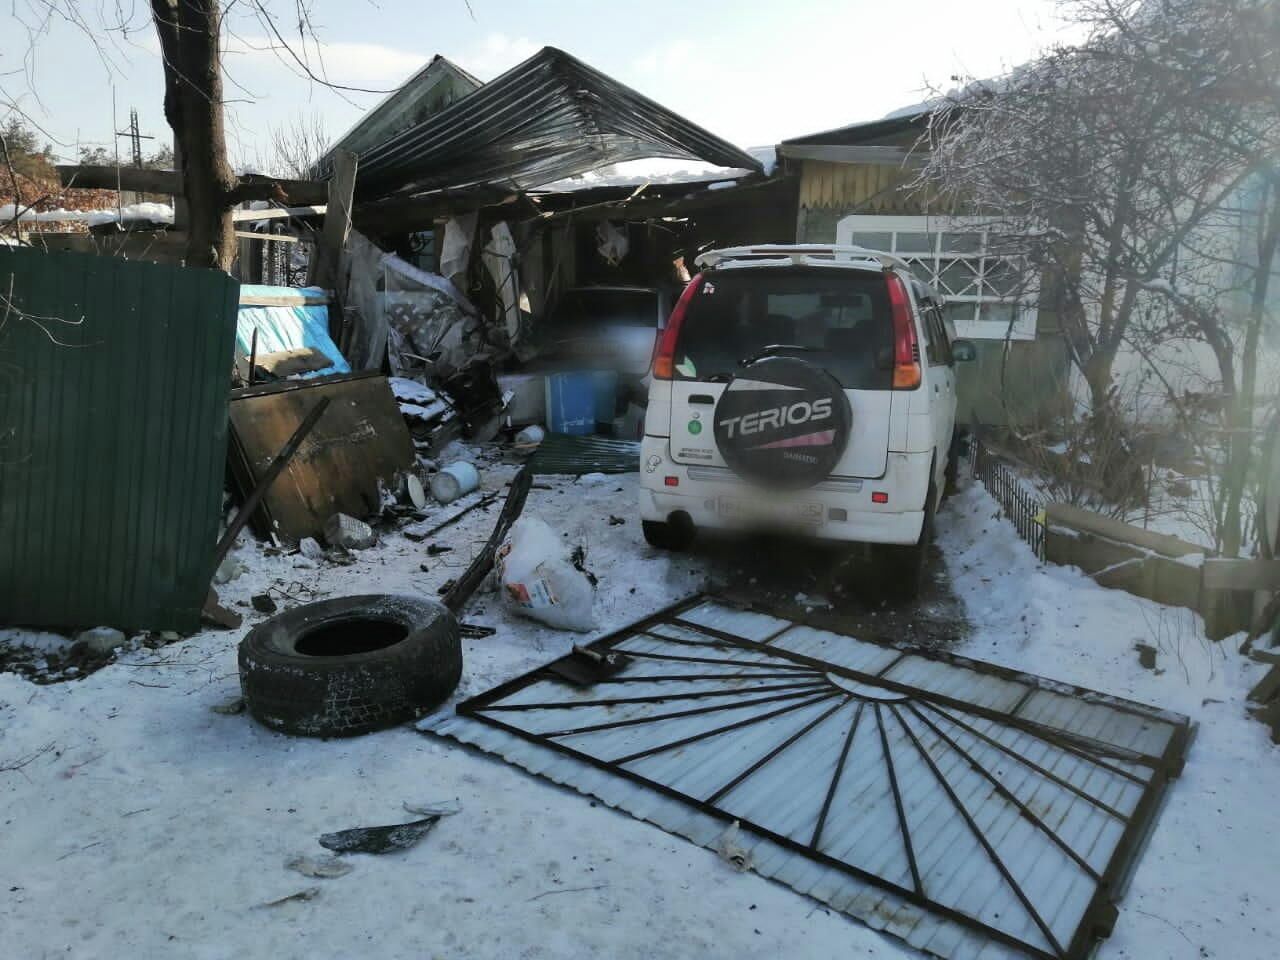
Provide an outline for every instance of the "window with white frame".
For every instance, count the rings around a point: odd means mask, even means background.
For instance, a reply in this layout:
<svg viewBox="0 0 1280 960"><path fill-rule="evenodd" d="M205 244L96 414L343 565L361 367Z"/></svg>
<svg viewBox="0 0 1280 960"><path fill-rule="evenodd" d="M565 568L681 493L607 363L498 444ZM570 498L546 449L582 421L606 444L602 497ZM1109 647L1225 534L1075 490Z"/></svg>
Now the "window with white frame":
<svg viewBox="0 0 1280 960"><path fill-rule="evenodd" d="M836 241L838 245L854 245L895 254L909 264L916 277L934 287L944 299L946 316L954 323L957 336L972 339L997 339L1034 340L1037 314L1034 296L1019 288L1019 271L1008 255L988 253L988 229L978 220L954 217L918 216L869 216L851 215L837 222Z"/></svg>

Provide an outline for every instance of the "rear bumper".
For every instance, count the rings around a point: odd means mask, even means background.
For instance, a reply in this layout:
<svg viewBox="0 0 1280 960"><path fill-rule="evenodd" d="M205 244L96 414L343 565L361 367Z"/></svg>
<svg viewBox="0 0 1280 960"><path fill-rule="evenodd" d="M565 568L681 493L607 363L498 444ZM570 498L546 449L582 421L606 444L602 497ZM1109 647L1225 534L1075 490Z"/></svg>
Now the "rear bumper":
<svg viewBox="0 0 1280 960"><path fill-rule="evenodd" d="M642 442L640 506L641 519L666 523L676 513L686 514L696 527L726 530L780 529L825 540L891 544L915 544L922 530L931 455L890 453L885 477L862 480L833 480L805 490L782 494L753 487L728 473L678 464L670 460L668 439L648 436ZM726 499L736 503L759 501L767 518L726 515L721 502ZM786 518L791 506L821 505L819 522L802 522ZM879 505L871 500L872 492L887 492L889 503ZM675 478L675 486L669 485L668 478Z"/></svg>

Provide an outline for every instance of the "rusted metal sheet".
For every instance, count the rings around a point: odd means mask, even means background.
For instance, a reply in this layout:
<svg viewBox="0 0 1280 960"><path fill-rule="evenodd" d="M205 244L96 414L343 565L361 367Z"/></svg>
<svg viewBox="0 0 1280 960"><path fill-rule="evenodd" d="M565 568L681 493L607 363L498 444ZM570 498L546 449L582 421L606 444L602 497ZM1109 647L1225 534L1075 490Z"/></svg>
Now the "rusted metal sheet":
<svg viewBox="0 0 1280 960"><path fill-rule="evenodd" d="M230 407L233 476L242 493L253 488L276 454L313 407L327 396L331 404L265 497L253 523L258 533L293 543L302 538L319 535L326 520L336 511L363 518L379 510L382 488L393 488L398 474L413 467L415 449L385 376L354 374L260 386L233 391Z"/></svg>

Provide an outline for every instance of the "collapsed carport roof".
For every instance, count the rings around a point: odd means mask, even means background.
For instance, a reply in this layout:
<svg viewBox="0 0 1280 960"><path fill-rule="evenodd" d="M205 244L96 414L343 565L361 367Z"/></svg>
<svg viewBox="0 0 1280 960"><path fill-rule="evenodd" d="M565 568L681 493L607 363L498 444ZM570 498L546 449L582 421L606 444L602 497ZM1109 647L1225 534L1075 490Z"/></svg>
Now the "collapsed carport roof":
<svg viewBox="0 0 1280 960"><path fill-rule="evenodd" d="M457 190L480 185L505 185L522 191L607 165L648 156L700 160L720 166L760 171L760 163L747 153L558 49L545 47L531 58L432 117L360 155L356 194L366 200L430 190Z"/></svg>

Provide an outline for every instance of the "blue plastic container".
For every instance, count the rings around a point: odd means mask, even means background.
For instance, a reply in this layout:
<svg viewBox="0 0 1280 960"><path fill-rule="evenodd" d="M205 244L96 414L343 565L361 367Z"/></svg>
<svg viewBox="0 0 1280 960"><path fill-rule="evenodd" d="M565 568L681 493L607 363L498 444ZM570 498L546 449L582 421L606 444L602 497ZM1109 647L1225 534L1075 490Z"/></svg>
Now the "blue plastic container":
<svg viewBox="0 0 1280 960"><path fill-rule="evenodd" d="M616 414L616 406L618 375L612 371L597 371L592 374L595 396L595 420L598 427L606 427L611 428Z"/></svg>
<svg viewBox="0 0 1280 960"><path fill-rule="evenodd" d="M597 404L597 393L595 375L588 372L549 374L545 377L546 423L548 431L572 435L587 435L595 433Z"/></svg>

